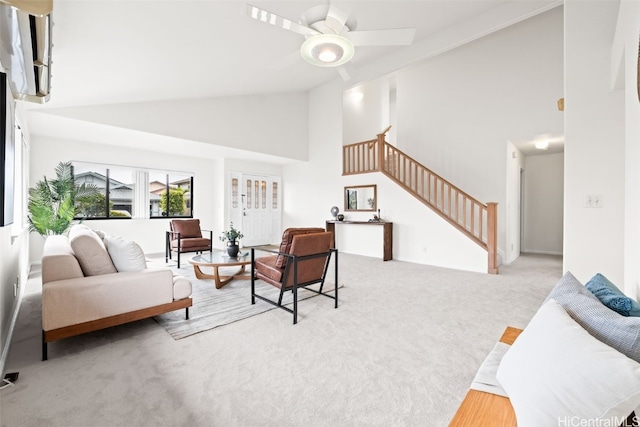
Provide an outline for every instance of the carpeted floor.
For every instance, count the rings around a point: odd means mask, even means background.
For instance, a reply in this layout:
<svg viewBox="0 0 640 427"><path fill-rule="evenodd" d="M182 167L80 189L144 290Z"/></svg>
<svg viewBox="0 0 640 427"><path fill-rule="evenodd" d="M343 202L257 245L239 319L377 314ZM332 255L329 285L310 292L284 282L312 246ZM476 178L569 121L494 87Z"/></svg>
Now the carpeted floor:
<svg viewBox="0 0 640 427"><path fill-rule="evenodd" d="M2 426L370 426L446 426L467 391L474 374L507 325L524 327L563 272L560 257L524 256L495 276L350 255L340 254L341 302L337 310L328 298L314 297L301 302L299 324L291 325L291 315L281 310L273 310L176 341L152 319L49 344L49 361L40 362L40 297L39 272L32 272L5 370L21 372L17 384L0 391L0 417Z"/></svg>
<svg viewBox="0 0 640 427"><path fill-rule="evenodd" d="M200 280L196 278L193 268L189 263L179 269L173 264L169 264L174 272L189 279L192 283L193 295L193 305L190 309L190 318L186 321L184 309L167 313L154 317L157 322L164 327L174 339L181 339L191 335L229 324L278 308L268 303L257 299L255 304L250 304L250 280L234 280L220 289L216 289L214 282L210 279ZM277 302L280 290L262 281L255 281L256 293ZM334 283L333 272L329 272L322 290L326 294L333 295ZM300 288L298 292L298 301L318 296L315 292ZM239 271L239 267L226 267L219 269L221 275L233 275ZM283 297L283 305L292 308L292 292L287 292ZM165 260L150 259L151 263L159 266ZM202 267L204 274L212 274L212 268ZM312 289L319 290L319 285L312 285Z"/></svg>

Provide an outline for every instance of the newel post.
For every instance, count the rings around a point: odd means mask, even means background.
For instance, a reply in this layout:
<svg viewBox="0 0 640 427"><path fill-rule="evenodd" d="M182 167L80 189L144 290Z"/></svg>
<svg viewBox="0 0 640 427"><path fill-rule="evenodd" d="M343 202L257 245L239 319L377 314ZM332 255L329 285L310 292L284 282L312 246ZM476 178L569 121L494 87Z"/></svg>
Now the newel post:
<svg viewBox="0 0 640 427"><path fill-rule="evenodd" d="M487 202L487 240L488 262L488 274L499 274L499 269L497 263L497 202Z"/></svg>
<svg viewBox="0 0 640 427"><path fill-rule="evenodd" d="M378 154L377 152L378 161L377 170L381 172L385 169L385 146L386 142L385 139L386 133L390 130L391 126L390 124L383 132L377 134L377 146Z"/></svg>

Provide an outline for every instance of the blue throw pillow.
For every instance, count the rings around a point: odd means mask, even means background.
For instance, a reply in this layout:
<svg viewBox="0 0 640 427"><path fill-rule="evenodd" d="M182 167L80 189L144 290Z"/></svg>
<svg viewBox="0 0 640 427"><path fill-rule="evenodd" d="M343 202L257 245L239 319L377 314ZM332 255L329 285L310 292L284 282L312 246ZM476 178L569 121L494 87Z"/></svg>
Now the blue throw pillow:
<svg viewBox="0 0 640 427"><path fill-rule="evenodd" d="M578 281L571 273L567 272L550 293L545 302L552 298L556 300L567 312L570 316L594 337L624 354L635 361L640 362L640 317L625 317L607 307Z"/></svg>
<svg viewBox="0 0 640 427"><path fill-rule="evenodd" d="M592 293L606 306L624 316L640 316L640 304L620 291L618 288L603 275L598 273L587 282L584 286Z"/></svg>

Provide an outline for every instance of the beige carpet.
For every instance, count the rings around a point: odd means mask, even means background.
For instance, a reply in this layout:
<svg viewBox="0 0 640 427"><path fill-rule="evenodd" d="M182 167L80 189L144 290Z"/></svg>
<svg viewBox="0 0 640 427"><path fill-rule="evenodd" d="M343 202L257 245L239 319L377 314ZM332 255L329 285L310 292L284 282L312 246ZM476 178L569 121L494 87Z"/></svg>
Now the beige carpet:
<svg viewBox="0 0 640 427"><path fill-rule="evenodd" d="M563 272L560 257L524 256L495 276L443 269L413 264L340 254L340 282L344 284L339 308L334 310L331 299L317 297L301 302L299 323L293 326L288 312L274 310L176 341L151 319L49 344L49 361L40 362L40 313L39 274L34 271L28 285L5 371L20 371L16 385L0 391L0 417L2 426L392 426L446 426L467 391L474 374L507 325L524 327Z"/></svg>

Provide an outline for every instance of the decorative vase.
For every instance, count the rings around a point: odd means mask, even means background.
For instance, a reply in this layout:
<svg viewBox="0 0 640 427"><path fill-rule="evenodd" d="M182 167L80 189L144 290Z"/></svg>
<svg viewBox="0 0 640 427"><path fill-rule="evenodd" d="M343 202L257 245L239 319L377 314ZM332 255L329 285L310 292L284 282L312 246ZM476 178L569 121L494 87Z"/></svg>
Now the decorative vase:
<svg viewBox="0 0 640 427"><path fill-rule="evenodd" d="M333 206L330 211L335 220L339 212L339 208L337 206Z"/></svg>
<svg viewBox="0 0 640 427"><path fill-rule="evenodd" d="M343 221L344 219L344 215L342 214L338 214L337 216L337 220L339 221Z"/></svg>
<svg viewBox="0 0 640 427"><path fill-rule="evenodd" d="M239 247L236 241L229 241L227 248L227 252L230 257L237 257L237 256L239 252Z"/></svg>

